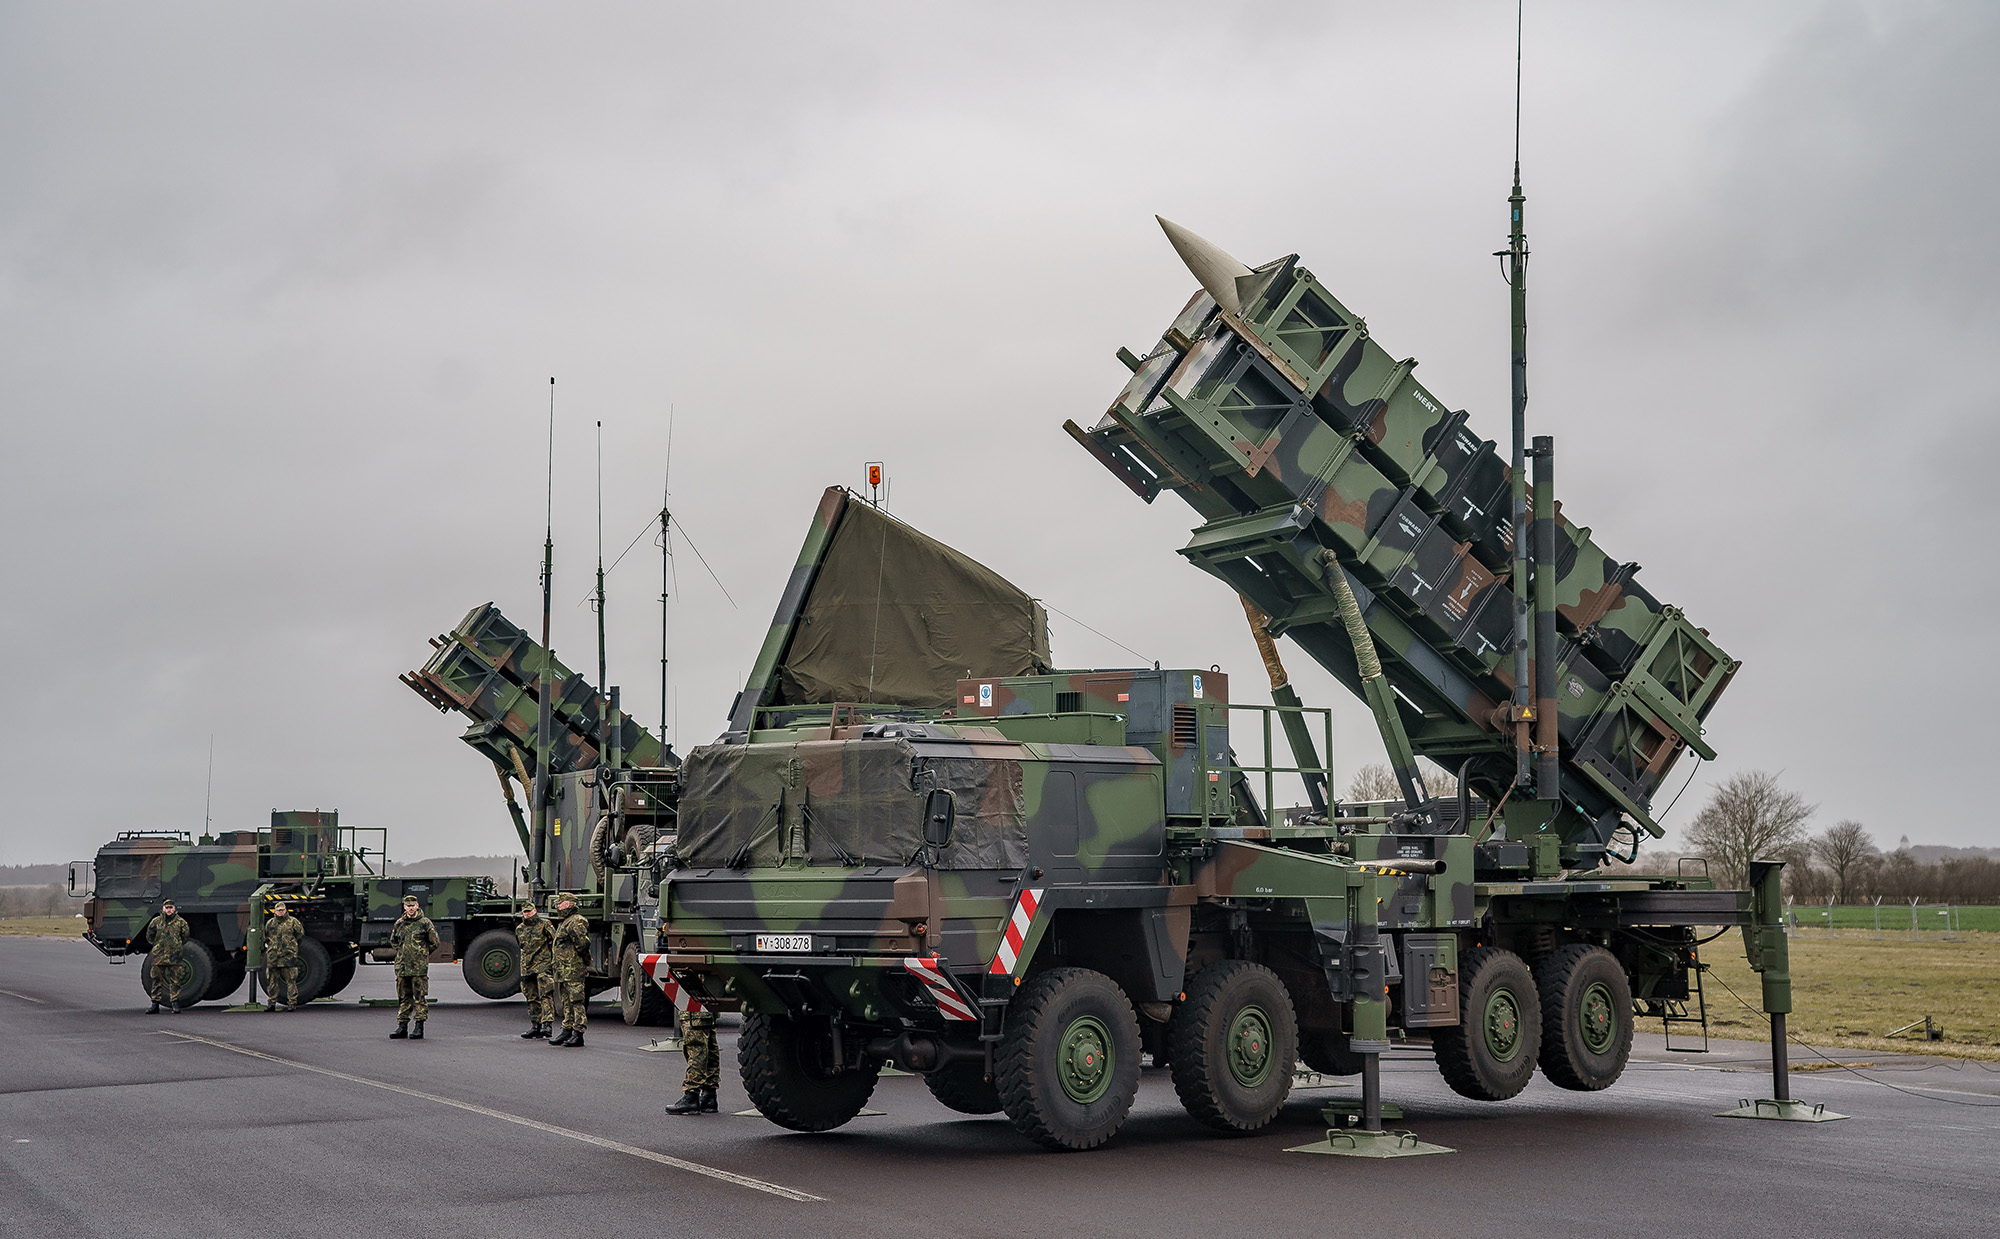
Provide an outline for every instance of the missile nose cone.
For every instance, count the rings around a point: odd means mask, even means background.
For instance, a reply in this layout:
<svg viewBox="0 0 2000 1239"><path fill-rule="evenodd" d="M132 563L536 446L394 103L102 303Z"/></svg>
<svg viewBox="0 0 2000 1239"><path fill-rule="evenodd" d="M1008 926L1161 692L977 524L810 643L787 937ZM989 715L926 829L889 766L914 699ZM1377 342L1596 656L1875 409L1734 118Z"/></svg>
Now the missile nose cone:
<svg viewBox="0 0 2000 1239"><path fill-rule="evenodd" d="M1213 243L1183 227L1156 215L1156 219L1185 265L1220 307L1232 314L1241 314L1242 305L1238 290L1238 279L1254 274L1250 268Z"/></svg>

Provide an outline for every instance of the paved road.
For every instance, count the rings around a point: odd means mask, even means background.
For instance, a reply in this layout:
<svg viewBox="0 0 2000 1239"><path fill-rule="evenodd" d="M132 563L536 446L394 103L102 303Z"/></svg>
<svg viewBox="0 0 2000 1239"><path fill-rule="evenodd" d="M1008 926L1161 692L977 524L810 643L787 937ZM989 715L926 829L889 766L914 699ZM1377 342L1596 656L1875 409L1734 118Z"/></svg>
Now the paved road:
<svg viewBox="0 0 2000 1239"><path fill-rule="evenodd" d="M884 1078L873 1103L887 1113L821 1136L788 1134L756 1117L665 1118L659 1110L678 1091L680 1056L638 1052L652 1037L600 1006L582 1052L521 1041L523 1006L477 1000L449 967L434 969L431 1040L389 1043L392 1014L350 1001L394 992L385 970L367 967L340 1001L293 1015L231 1014L212 1004L175 1017L146 1017L135 966L112 967L80 941L0 939L0 1236L579 1236L591 1232L677 1236L936 1236L1292 1234L1618 1236L1986 1235L2000 1234L2000 1065L1885 1062L1870 1074L1908 1093L1837 1071L1798 1076L1794 1091L1855 1117L1815 1126L1715 1119L1713 1112L1768 1090L1758 1045L1690 1060L1647 1038L1622 1082L1604 1094L1571 1095L1538 1082L1513 1102L1484 1106L1451 1095L1426 1059L1385 1064L1385 1094L1406 1107L1405 1125L1457 1154L1379 1162L1286 1153L1322 1134L1315 1099L1352 1094L1347 1088L1299 1093L1272 1129L1252 1139L1217 1139L1183 1115L1164 1072L1147 1071L1132 1120L1108 1147L1086 1155L1051 1155L1024 1143L1001 1118L965 1118L936 1105L917 1078ZM748 1106L732 1070L724 1073L724 1112Z"/></svg>

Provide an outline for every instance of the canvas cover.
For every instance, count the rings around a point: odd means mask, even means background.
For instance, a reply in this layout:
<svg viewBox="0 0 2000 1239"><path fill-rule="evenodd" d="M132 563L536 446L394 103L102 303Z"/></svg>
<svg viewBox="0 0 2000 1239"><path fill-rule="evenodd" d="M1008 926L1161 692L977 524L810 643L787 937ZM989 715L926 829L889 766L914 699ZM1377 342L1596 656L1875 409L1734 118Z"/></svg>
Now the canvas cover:
<svg viewBox="0 0 2000 1239"><path fill-rule="evenodd" d="M907 864L922 846L925 796L935 787L949 788L957 801L957 827L937 866L946 869L1016 869L1027 863L1026 810L1019 759L925 755L904 739L757 744L720 744L695 748L685 763L676 851L686 867L775 867L792 860L816 865Z"/></svg>
<svg viewBox="0 0 2000 1239"><path fill-rule="evenodd" d="M834 534L779 667L776 704L821 704L846 701L940 708L951 705L958 679L1036 674L1049 669L1046 613L1031 597L980 563L859 501L850 501Z"/></svg>

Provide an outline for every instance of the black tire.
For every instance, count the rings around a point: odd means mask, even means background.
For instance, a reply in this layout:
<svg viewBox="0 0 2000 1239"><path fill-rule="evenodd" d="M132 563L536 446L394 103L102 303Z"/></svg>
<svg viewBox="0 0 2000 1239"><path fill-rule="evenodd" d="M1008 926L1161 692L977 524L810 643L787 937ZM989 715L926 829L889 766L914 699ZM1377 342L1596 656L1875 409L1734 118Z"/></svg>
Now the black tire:
<svg viewBox="0 0 2000 1239"><path fill-rule="evenodd" d="M173 996L173 1005L183 1008L191 1007L203 1000L215 979L216 963L213 954L206 944L191 938L184 946L185 976L177 994ZM153 972L153 957L149 952L141 969L142 986L150 996L152 988Z"/></svg>
<svg viewBox="0 0 2000 1239"><path fill-rule="evenodd" d="M468 986L478 995L491 1001L508 998L520 992L519 965L519 940L510 928L491 928L475 936L461 958L461 969Z"/></svg>
<svg viewBox="0 0 2000 1239"><path fill-rule="evenodd" d="M838 1128L859 1114L872 1094L880 1073L880 1063L870 1060L854 1069L835 1070L831 1061L832 1032L820 1018L746 1013L738 1043L739 1073L755 1108L769 1120L793 1131L816 1132Z"/></svg>
<svg viewBox="0 0 2000 1239"><path fill-rule="evenodd" d="M1188 983L1185 999L1176 1006L1170 1028L1170 1063L1175 1089L1188 1113L1208 1126L1229 1134L1247 1134L1268 1126L1288 1097L1297 1056L1297 1027L1291 1001L1282 981L1269 969L1245 960L1232 960L1206 966Z"/></svg>
<svg viewBox="0 0 2000 1239"><path fill-rule="evenodd" d="M214 976L202 997L202 1001L219 1001L229 997L243 984L247 971L243 960L236 956L228 956L216 963Z"/></svg>
<svg viewBox="0 0 2000 1239"><path fill-rule="evenodd" d="M1479 947L1465 953L1460 959L1461 1023L1457 1027L1433 1029L1434 1052L1439 1071L1453 1091L1475 1100L1498 1101L1518 1095L1532 1077L1541 1043L1541 1008L1534 980L1525 963L1513 952L1493 947Z"/></svg>
<svg viewBox="0 0 2000 1239"><path fill-rule="evenodd" d="M988 1115L1000 1112L1003 1107L996 1084L985 1078L983 1064L970 1062L957 1062L931 1071L924 1076L925 1083L936 1100L948 1108L961 1113L973 1115Z"/></svg>
<svg viewBox="0 0 2000 1239"><path fill-rule="evenodd" d="M664 992L640 967L638 945L633 943L626 946L621 956L620 972L621 980L621 1016L627 1026L655 1026L672 1022L674 1009Z"/></svg>
<svg viewBox="0 0 2000 1239"><path fill-rule="evenodd" d="M1576 1091L1597 1091L1608 1087L1619 1078L1628 1060L1634 1032L1633 1008L1628 979L1616 957L1603 947L1578 944L1564 947L1546 956L1534 972L1541 1003L1542 1039L1538 1060L1545 1076L1556 1086Z"/></svg>
<svg viewBox="0 0 2000 1239"><path fill-rule="evenodd" d="M650 825L639 823L631 826L624 835L622 843L622 863L627 866L636 864L658 838L656 828Z"/></svg>
<svg viewBox="0 0 2000 1239"><path fill-rule="evenodd" d="M1302 1031L1299 1037L1299 1059L1312 1071L1329 1076L1351 1076L1360 1074L1363 1069L1363 1057L1350 1049L1348 1035L1337 1031L1319 1030Z"/></svg>
<svg viewBox="0 0 2000 1239"><path fill-rule="evenodd" d="M322 997L330 997L342 991L352 982L357 970L357 958L353 953L349 952L331 960L327 980L317 996Z"/></svg>
<svg viewBox="0 0 2000 1239"><path fill-rule="evenodd" d="M1058 968L1042 973L1020 987L1009 1007L996 1061L996 1084L1005 1110L1016 1129L1033 1141L1056 1150L1086 1150L1106 1142L1124 1123L1135 1098L1140 1068L1140 1038L1136 1015L1123 992L1104 974L1082 968Z"/></svg>
<svg viewBox="0 0 2000 1239"><path fill-rule="evenodd" d="M298 1006L311 1002L325 992L332 966L328 948L321 941L308 937L302 940L298 961L297 994Z"/></svg>

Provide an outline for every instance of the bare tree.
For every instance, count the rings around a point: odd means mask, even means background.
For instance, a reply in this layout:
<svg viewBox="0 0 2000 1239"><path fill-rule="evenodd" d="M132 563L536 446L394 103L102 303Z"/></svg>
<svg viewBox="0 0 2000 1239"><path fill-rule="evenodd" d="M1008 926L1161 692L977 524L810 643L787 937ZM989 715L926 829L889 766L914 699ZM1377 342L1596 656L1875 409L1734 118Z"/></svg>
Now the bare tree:
<svg viewBox="0 0 2000 1239"><path fill-rule="evenodd" d="M1763 771L1750 771L1732 776L1720 784L1685 833L1690 850L1706 856L1732 886L1745 882L1751 860L1776 858L1805 839L1805 825L1817 808L1796 793L1780 788L1776 775Z"/></svg>
<svg viewBox="0 0 2000 1239"><path fill-rule="evenodd" d="M1862 824L1850 819L1843 819L1812 840L1812 854L1834 875L1837 901L1843 904L1848 903L1851 878L1858 877L1879 853L1872 837Z"/></svg>
<svg viewBox="0 0 2000 1239"><path fill-rule="evenodd" d="M1391 769L1386 763L1371 763L1357 769L1348 786L1346 800L1359 802L1401 800L1402 793Z"/></svg>

